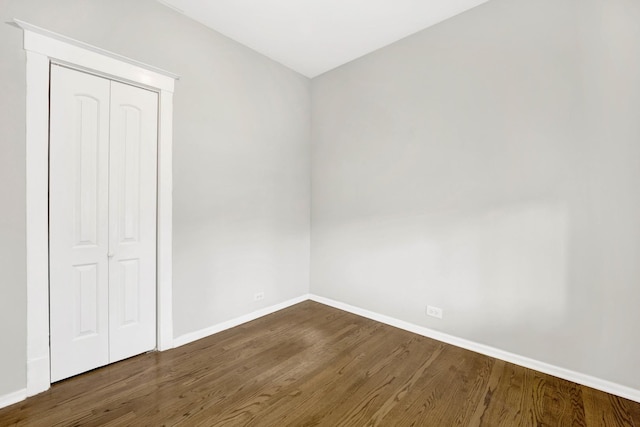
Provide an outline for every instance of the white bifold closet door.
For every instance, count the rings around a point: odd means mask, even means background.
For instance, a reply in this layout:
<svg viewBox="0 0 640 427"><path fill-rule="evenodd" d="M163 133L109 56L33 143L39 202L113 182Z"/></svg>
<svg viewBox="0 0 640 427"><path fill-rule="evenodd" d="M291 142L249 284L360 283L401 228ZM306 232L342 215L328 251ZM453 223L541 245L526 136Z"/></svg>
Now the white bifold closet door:
<svg viewBox="0 0 640 427"><path fill-rule="evenodd" d="M154 92L60 66L51 65L49 222L50 238L50 324L51 380L56 381L154 349L156 345L156 229L157 131L158 97Z"/></svg>

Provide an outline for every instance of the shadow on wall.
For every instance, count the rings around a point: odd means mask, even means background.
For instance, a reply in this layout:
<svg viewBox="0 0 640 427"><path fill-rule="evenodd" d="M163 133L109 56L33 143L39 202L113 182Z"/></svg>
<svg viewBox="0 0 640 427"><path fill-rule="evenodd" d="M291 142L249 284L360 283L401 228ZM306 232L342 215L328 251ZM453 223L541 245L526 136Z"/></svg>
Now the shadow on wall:
<svg viewBox="0 0 640 427"><path fill-rule="evenodd" d="M562 207L532 205L487 213L481 216L445 226L444 231L433 233L430 260L434 260L434 274L427 278L427 283L442 283L434 289L434 297L445 306L455 307L460 313L484 320L482 327L498 327L525 319L542 318L554 323L565 313L567 294L567 265L568 215Z"/></svg>
<svg viewBox="0 0 640 427"><path fill-rule="evenodd" d="M565 205L551 203L529 203L472 214L443 214L381 220L370 220L344 226L324 226L314 239L314 262L317 272L324 272L319 279L333 287L333 295L327 296L417 324L442 329L463 337L486 337L510 333L508 331L549 330L568 315L568 263L569 215ZM434 323L424 315L426 304L444 308L446 322Z"/></svg>

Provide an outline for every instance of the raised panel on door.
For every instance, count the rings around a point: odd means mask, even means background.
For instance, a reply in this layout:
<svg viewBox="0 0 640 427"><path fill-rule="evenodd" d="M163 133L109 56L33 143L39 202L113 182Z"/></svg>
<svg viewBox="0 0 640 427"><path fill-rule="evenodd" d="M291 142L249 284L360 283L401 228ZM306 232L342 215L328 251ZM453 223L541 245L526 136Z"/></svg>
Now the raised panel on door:
<svg viewBox="0 0 640 427"><path fill-rule="evenodd" d="M110 361L112 362L151 350L156 347L156 211L158 98L156 93L113 81L111 88L110 157L110 192L109 215L110 243L110 304L109 308L110 340Z"/></svg>
<svg viewBox="0 0 640 427"><path fill-rule="evenodd" d="M49 204L50 232L50 299L51 375L52 381L57 381L108 363L109 330L108 323L108 264L107 259L108 243L109 118L110 81L88 74L53 65L51 69L50 120L50 200Z"/></svg>

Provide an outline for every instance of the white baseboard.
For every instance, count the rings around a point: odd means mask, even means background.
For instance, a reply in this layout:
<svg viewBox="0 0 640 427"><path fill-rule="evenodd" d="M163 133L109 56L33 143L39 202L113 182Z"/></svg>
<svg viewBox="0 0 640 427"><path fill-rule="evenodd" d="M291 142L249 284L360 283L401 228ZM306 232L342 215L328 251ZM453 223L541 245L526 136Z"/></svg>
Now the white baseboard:
<svg viewBox="0 0 640 427"><path fill-rule="evenodd" d="M29 397L45 391L50 388L50 361L48 356L49 355L33 359L27 361L27 396Z"/></svg>
<svg viewBox="0 0 640 427"><path fill-rule="evenodd" d="M640 390L635 389L612 382L501 350L496 348L457 337L344 303L312 294L307 294L212 326L204 329L186 334L174 339L174 347L178 347L278 311L307 300L310 300L402 329L420 335L475 352L570 381L638 402L640 403ZM48 384L33 384L28 393L26 388L0 397L0 408L14 404L49 388ZM48 374L48 358L29 361L34 369L46 369Z"/></svg>
<svg viewBox="0 0 640 427"><path fill-rule="evenodd" d="M178 347L209 336L237 326L259 318L299 303L310 299L308 294L281 303L258 310L253 312L203 329L183 335L174 339L174 347Z"/></svg>
<svg viewBox="0 0 640 427"><path fill-rule="evenodd" d="M327 298L312 294L308 297L313 301L380 322L392 326L449 344L524 367L567 380L625 398L635 401L640 403L640 390L635 389L591 376L542 362L464 339L377 313Z"/></svg>
<svg viewBox="0 0 640 427"><path fill-rule="evenodd" d="M26 399L27 397L27 389L22 389L17 391L7 394L0 396L0 409L14 404Z"/></svg>

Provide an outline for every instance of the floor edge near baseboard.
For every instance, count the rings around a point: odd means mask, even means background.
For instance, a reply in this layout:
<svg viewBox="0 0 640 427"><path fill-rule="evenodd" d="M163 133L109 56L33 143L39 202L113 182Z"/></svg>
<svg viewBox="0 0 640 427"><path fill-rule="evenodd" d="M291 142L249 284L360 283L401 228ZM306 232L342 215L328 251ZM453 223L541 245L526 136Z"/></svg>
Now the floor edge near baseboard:
<svg viewBox="0 0 640 427"><path fill-rule="evenodd" d="M567 369L485 345L403 321L395 318L320 296L311 293L308 298L313 301L373 320L414 333L488 356L583 385L640 403L640 390Z"/></svg>
<svg viewBox="0 0 640 427"><path fill-rule="evenodd" d="M11 392L4 395L0 395L0 408L7 407L20 402L27 398L27 392L26 388Z"/></svg>
<svg viewBox="0 0 640 427"><path fill-rule="evenodd" d="M240 325L286 308L299 303L310 299L310 295L307 294L267 307L255 311L211 326L203 329L185 334L175 338L173 344L175 348L198 340L223 331Z"/></svg>
<svg viewBox="0 0 640 427"><path fill-rule="evenodd" d="M640 391L629 387L525 357L427 328L334 300L313 294L307 294L253 312L200 330L183 335L174 339L174 347L178 347L248 322L281 310L304 301L310 300L414 333L472 351L570 381L589 387L635 401L640 403ZM27 398L27 388L0 396L0 409L19 402Z"/></svg>

